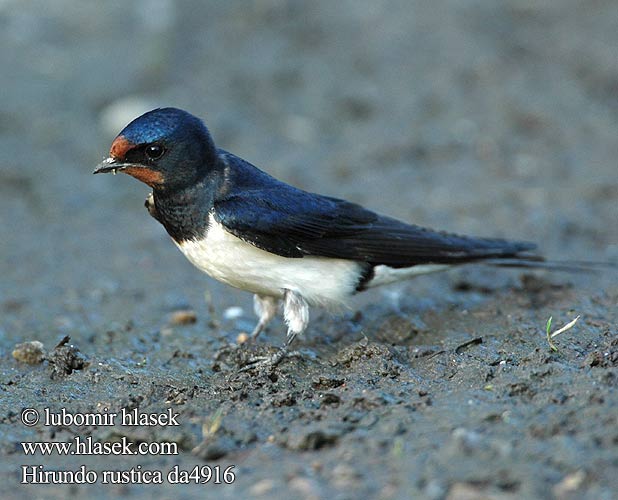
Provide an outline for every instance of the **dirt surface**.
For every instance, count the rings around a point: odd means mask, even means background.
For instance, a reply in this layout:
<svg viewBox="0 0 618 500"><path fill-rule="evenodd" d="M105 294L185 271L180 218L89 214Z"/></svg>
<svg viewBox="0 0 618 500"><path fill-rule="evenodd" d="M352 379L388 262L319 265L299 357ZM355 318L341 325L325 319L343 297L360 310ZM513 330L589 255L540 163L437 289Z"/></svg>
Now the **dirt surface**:
<svg viewBox="0 0 618 500"><path fill-rule="evenodd" d="M239 357L270 352L284 341L283 323L278 319L255 346L229 347L254 325L251 296L216 283L192 268L142 206L148 189L126 176L91 176L120 127L149 107L180 106L206 119L217 143L301 188L346 198L401 219L456 232L532 240L552 259L615 260L618 256L618 57L618 11L614 1L417 1L363 2L229 1L43 2L1 1L0 206L3 232L0 247L0 498L126 497L131 498L429 498L433 499L618 498L618 288L615 271L598 274L535 273L471 267L365 293L339 316L315 309L307 335L296 345L303 357L288 359L274 370L237 371ZM176 443L179 455L25 455L21 442L72 442L77 438L99 442ZM178 426L43 425L44 409L68 414L131 411L177 416ZM42 465L41 470L90 470L98 474L95 485L20 485L22 465ZM170 484L165 475L175 467L200 474L234 465L234 484ZM103 470L163 471L163 485L101 484ZM549 348L544 326L551 315L556 329L581 314L575 327L554 339L558 352ZM30 428L20 421L26 408L39 410L42 421Z"/></svg>

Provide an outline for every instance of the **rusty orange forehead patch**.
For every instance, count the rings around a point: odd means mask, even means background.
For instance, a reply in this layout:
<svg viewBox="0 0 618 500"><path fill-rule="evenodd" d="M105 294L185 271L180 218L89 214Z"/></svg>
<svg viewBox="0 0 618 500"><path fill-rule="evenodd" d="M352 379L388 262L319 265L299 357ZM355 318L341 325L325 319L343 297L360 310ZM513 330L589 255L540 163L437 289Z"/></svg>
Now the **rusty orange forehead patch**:
<svg viewBox="0 0 618 500"><path fill-rule="evenodd" d="M116 159L123 160L125 157L127 152L132 149L136 147L136 145L125 138L124 136L120 135L113 142L111 146L110 152L110 156Z"/></svg>
<svg viewBox="0 0 618 500"><path fill-rule="evenodd" d="M161 173L150 169L145 167L128 167L122 171L126 173L143 182L149 186L154 188L157 185L163 185L164 179Z"/></svg>

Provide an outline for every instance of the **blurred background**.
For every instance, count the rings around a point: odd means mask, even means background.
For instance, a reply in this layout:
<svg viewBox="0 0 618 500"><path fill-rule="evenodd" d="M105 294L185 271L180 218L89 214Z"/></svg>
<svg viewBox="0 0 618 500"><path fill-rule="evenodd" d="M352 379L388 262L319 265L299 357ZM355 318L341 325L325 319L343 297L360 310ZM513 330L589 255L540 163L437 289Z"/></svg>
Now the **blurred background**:
<svg viewBox="0 0 618 500"><path fill-rule="evenodd" d="M87 290L103 293L145 285L204 286L204 278L196 274L169 243L163 229L142 210L147 189L129 177L91 176L92 167L106 155L111 140L129 121L150 108L172 105L184 108L206 120L218 146L234 152L276 176L305 189L348 198L387 214L428 226L485 236L500 236L537 241L552 258L606 259L616 257L618 184L616 172L618 105L618 9L613 1L401 1L318 1L268 0L215 2L159 0L104 2L3 0L0 4L1 81L0 128L0 203L4 232L0 247L0 292L5 300L62 308L66 293L82 298Z"/></svg>
<svg viewBox="0 0 618 500"><path fill-rule="evenodd" d="M221 2L152 0L98 2L6 0L0 1L0 50L2 101L0 107L0 204L3 232L0 244L0 295L6 316L0 335L15 340L27 332L89 331L134 314L159 321L158 311L188 303L200 308L206 287L226 306L240 302L250 312L250 298L207 280L180 256L161 227L142 208L147 188L127 176L91 176L94 166L106 155L112 139L126 123L150 108L173 105L204 118L217 143L280 178L303 188L349 199L401 219L450 231L537 241L550 258L607 259L617 257L618 59L618 10L614 1L444 0L439 2L407 1L320 1L266 0Z"/></svg>
<svg viewBox="0 0 618 500"><path fill-rule="evenodd" d="M15 409L25 406L60 405L73 409L138 407L151 411L174 407L183 412L182 457L114 458L112 468L137 462L159 468L180 460L191 467L215 456L239 465L238 489L213 489L214 495L289 497L289 486L305 498L395 497L478 498L483 485L493 485L496 498L565 498L583 485L590 499L614 498L616 455L616 274L586 275L549 274L536 281L519 273L474 267L365 293L341 319L313 309L311 327L299 346L307 356L278 368L279 378L214 369L214 352L254 325L251 296L216 283L192 267L142 205L149 189L128 176L92 176L117 133L133 118L154 107L179 106L204 119L218 146L301 188L348 199L406 221L459 233L536 241L549 259L618 259L618 8L615 0L342 0L113 1L53 0L0 0L0 360L0 432L0 490L13 499L18 463L25 461L19 441L65 439L56 430L21 426ZM90 368L50 382L50 363L30 367L11 358L15 343L40 339L49 350L66 334L92 362ZM582 313L578 328L560 337L560 353L550 352L543 328L551 315L560 326ZM194 455L211 415L226 415L212 455ZM277 319L256 348L281 344L283 325ZM188 308L197 316L196 324L178 325L169 315ZM457 481L470 481L473 496L446 494ZM45 487L25 496L66 497L67 491ZM52 467L75 467L75 457L54 457ZM119 487L112 492L153 496L149 488L129 490ZM89 457L96 468L111 467L106 457ZM138 440L158 440L162 435L140 433ZM92 436L110 439L103 427ZM326 401L324 390L342 395ZM200 484L194 497L206 494Z"/></svg>

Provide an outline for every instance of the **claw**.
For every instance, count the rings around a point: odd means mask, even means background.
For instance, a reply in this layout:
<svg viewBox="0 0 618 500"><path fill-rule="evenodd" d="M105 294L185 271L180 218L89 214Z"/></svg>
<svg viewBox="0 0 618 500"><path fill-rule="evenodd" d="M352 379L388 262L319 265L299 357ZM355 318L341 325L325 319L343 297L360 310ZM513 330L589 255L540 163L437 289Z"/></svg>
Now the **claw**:
<svg viewBox="0 0 618 500"><path fill-rule="evenodd" d="M239 369L239 372L243 372L258 368L264 368L269 367L273 368L279 364L284 359L290 357L302 357L302 353L298 351L289 351L285 348L281 348L274 354L267 356L256 356L249 359L245 365Z"/></svg>

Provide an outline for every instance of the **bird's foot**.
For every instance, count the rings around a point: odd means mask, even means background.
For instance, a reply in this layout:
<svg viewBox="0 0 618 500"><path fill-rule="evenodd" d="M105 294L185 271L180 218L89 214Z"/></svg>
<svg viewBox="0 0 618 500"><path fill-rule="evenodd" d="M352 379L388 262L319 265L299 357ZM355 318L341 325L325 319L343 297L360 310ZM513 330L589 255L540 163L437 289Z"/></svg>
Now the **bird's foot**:
<svg viewBox="0 0 618 500"><path fill-rule="evenodd" d="M267 368L265 367L273 368L279 364L283 359L291 357L302 357L302 354L298 351L289 351L284 347L272 354L267 356L255 356L250 358L243 367L240 368L239 371L248 371L257 368Z"/></svg>

